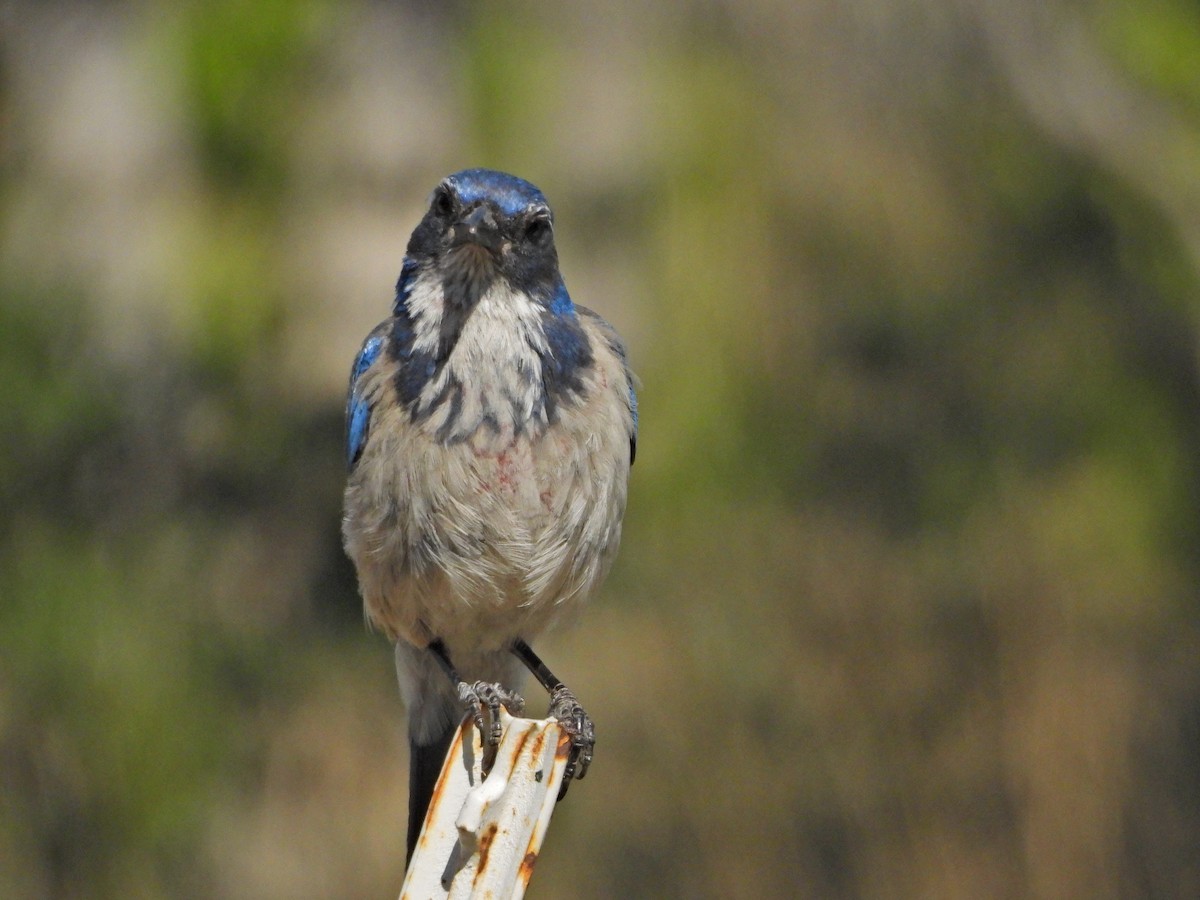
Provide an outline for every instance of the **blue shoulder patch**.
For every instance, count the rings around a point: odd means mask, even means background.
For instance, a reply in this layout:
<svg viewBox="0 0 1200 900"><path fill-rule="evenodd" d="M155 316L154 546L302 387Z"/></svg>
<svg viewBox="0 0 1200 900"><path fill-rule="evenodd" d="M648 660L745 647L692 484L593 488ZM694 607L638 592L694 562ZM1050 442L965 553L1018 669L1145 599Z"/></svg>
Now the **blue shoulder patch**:
<svg viewBox="0 0 1200 900"><path fill-rule="evenodd" d="M587 335L580 324L574 307L565 288L560 285L542 316L542 328L546 343L546 351L541 353L543 383L549 416L553 422L557 404L571 396L581 394L583 390L582 374L593 362L592 350Z"/></svg>
<svg viewBox="0 0 1200 900"><path fill-rule="evenodd" d="M551 297L549 308L552 313L556 315L569 315L573 313L575 308L564 283L560 280L557 285L554 292Z"/></svg>
<svg viewBox="0 0 1200 900"><path fill-rule="evenodd" d="M348 467L352 468L360 456L368 436L371 410L370 405L361 392L360 383L362 376L380 356L386 344L386 332L377 328L367 338L355 359L351 372L346 411L346 450Z"/></svg>

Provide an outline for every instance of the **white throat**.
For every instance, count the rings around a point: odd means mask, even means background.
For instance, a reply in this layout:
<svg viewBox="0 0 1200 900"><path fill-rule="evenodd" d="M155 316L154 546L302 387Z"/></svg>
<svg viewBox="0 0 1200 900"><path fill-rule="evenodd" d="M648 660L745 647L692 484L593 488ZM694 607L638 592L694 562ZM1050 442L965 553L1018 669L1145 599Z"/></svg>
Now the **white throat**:
<svg viewBox="0 0 1200 900"><path fill-rule="evenodd" d="M542 308L522 292L513 291L506 282L498 278L469 313L445 364L418 395L414 418L443 442L458 442L485 433L506 442L525 431L539 431L547 424L540 354L548 349L541 325ZM414 328L414 350L433 355L438 349L446 299L439 278L427 277L417 279L407 301Z"/></svg>

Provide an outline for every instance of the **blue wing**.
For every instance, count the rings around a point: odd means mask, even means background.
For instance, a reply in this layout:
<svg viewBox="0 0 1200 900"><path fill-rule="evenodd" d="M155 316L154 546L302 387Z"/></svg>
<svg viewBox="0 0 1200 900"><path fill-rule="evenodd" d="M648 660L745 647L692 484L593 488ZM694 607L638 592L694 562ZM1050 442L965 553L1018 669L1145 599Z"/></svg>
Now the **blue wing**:
<svg viewBox="0 0 1200 900"><path fill-rule="evenodd" d="M634 463L636 455L638 428L638 405L636 393L634 386L634 379L627 365L626 370L629 381L629 403L632 415L632 430L630 436L630 466Z"/></svg>
<svg viewBox="0 0 1200 900"><path fill-rule="evenodd" d="M362 377L381 355L386 345L387 337L386 322L371 332L366 339L355 359L351 372L346 412L346 450L348 467L353 468L362 452L368 437L371 412L371 404L363 394Z"/></svg>

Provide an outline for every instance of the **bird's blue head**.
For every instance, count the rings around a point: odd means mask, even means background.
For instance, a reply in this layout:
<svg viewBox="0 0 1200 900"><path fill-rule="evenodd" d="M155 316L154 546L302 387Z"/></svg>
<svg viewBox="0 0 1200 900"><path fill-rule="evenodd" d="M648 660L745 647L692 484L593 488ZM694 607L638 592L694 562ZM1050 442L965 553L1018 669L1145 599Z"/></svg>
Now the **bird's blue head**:
<svg viewBox="0 0 1200 900"><path fill-rule="evenodd" d="M540 190L528 181L509 174L482 168L475 168L461 171L447 177L442 184L451 186L463 203L475 203L486 201L495 205L506 215L514 217L533 207L542 207L549 213L548 203Z"/></svg>
<svg viewBox="0 0 1200 900"><path fill-rule="evenodd" d="M444 179L431 194L428 210L410 238L397 301L403 303L405 291L419 272L431 272L441 279L447 302L468 312L499 278L511 288L549 306L556 303L561 306L565 297L554 239L553 214L542 192L528 181L497 171L477 168L460 171Z"/></svg>

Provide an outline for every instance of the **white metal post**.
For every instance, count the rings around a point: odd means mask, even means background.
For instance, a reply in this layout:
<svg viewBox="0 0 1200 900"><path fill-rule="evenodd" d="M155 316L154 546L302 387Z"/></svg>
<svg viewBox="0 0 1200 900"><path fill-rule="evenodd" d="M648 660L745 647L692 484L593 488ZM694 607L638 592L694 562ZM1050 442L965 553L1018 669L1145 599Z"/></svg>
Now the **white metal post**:
<svg viewBox="0 0 1200 900"><path fill-rule="evenodd" d="M515 718L501 710L502 737L486 779L482 775L483 752L480 737L470 715L464 720L449 750L402 888L401 900L465 900L469 898L521 898L527 886L554 808L570 748L570 737L556 720Z"/></svg>

